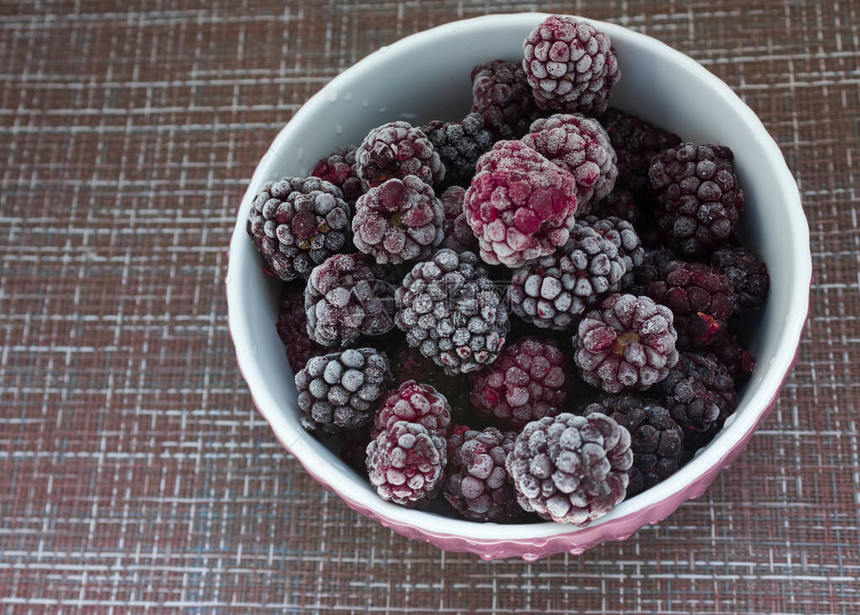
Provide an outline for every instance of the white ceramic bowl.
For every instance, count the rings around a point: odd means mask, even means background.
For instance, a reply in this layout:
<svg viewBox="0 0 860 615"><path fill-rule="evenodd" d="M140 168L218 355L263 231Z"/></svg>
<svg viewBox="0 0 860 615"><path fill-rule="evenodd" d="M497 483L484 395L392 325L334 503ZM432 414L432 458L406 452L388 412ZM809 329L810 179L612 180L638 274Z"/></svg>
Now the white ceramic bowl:
<svg viewBox="0 0 860 615"><path fill-rule="evenodd" d="M608 515L583 528L551 523L504 525L474 523L401 507L381 500L369 484L302 429L298 419L295 389L282 344L274 330L277 311L277 283L266 277L244 228L253 197L265 182L287 175L307 175L315 162L338 147L359 142L372 127L400 118L418 125L434 119L455 120L463 117L471 107L470 70L474 65L498 58L521 59L523 38L548 15L537 13L486 16L452 23L410 36L374 53L341 74L308 101L278 135L257 168L240 207L230 247L226 282L230 327L240 368L260 413L269 422L277 438L322 485L338 494L351 508L408 537L425 540L447 550L470 551L487 559L516 556L530 560L560 552L579 553L603 541L624 539L644 525L662 520L686 500L700 496L717 475L744 449L753 432L774 404L782 384L793 365L807 314L811 268L808 230L797 187L777 146L754 113L726 85L693 60L654 39L613 24L591 21L596 27L608 33L617 52L622 75L609 104L638 115L695 142L728 144L734 151L736 170L747 197L742 223L743 240L768 262L772 283L769 299L750 347L759 364L723 431L692 460L663 483L620 504Z"/></svg>

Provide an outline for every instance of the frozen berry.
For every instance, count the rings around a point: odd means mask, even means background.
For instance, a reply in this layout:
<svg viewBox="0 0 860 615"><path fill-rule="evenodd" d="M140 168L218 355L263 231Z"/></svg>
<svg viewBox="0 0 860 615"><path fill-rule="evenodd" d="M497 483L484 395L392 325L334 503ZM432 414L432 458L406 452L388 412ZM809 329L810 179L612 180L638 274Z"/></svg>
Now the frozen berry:
<svg viewBox="0 0 860 615"><path fill-rule="evenodd" d="M355 153L358 146L352 145L345 148L339 148L327 157L320 160L314 167L311 175L330 182L341 190L344 200L352 206L363 192L360 180L355 173Z"/></svg>
<svg viewBox="0 0 860 615"><path fill-rule="evenodd" d="M396 121L382 125L370 131L355 153L356 165L355 169L364 189L379 185L392 178L402 179L408 175L414 175L432 186L440 185L445 176L445 169L435 149L423 131L404 121Z"/></svg>
<svg viewBox="0 0 860 615"><path fill-rule="evenodd" d="M603 218L616 217L629 222L635 226L639 222L641 214L635 198L631 191L624 189L619 189L617 185L612 192L602 199L592 202L590 213L599 218Z"/></svg>
<svg viewBox="0 0 860 615"><path fill-rule="evenodd" d="M398 421L406 421L412 423L420 423L432 434L445 438L450 430L451 416L451 408L445 396L441 394L431 385L418 383L414 380L409 380L400 384L398 388L385 393L374 419L374 429L371 434L373 438L377 437L381 431L388 429Z"/></svg>
<svg viewBox="0 0 860 615"><path fill-rule="evenodd" d="M401 179L390 179L378 186L371 188L357 200L352 224L355 245L359 250L372 256L378 264L396 264L429 256L442 241L444 229L444 214L441 202L436 197L432 188L414 175L409 175Z"/></svg>
<svg viewBox="0 0 860 615"><path fill-rule="evenodd" d="M536 152L518 142L501 141L478 161L478 171L466 193L465 200L466 220L478 239L482 258L489 264L502 264L514 268L551 253L567 241L574 222L574 214L577 207L576 182L573 176L555 165Z"/></svg>
<svg viewBox="0 0 860 615"><path fill-rule="evenodd" d="M524 510L518 505L512 482L505 467L507 455L513 450L516 434L503 432L493 426L480 431L462 429L448 437L448 466L443 491L446 499L465 519L473 521L501 523L517 521L524 515Z"/></svg>
<svg viewBox="0 0 860 615"><path fill-rule="evenodd" d="M397 326L406 333L407 342L450 374L469 373L493 362L503 347L509 326L508 317L501 298L476 255L469 252L457 253L448 249L441 249L429 260L415 264L395 293L397 311L395 318Z"/></svg>
<svg viewBox="0 0 860 615"><path fill-rule="evenodd" d="M494 139L490 132L484 127L484 117L474 112L467 115L462 121L456 122L434 121L422 128L435 148L446 170L445 180L448 185L467 186L474 174L477 159L492 146Z"/></svg>
<svg viewBox="0 0 860 615"><path fill-rule="evenodd" d="M614 217L599 218L595 216L588 216L577 224L586 224L600 235L615 245L625 266L625 272L620 284L621 289L629 289L633 287L636 269L642 265L644 261L645 251L641 244L641 240L630 222Z"/></svg>
<svg viewBox="0 0 860 615"><path fill-rule="evenodd" d="M755 254L740 246L726 246L715 251L711 256L711 263L714 268L728 278L731 282L737 302L736 314L743 310L760 308L764 304L769 288L769 274L766 266Z"/></svg>
<svg viewBox="0 0 860 615"><path fill-rule="evenodd" d="M381 433L368 444L366 464L370 481L383 499L409 508L419 508L425 506L442 487L447 456L445 439L430 433L423 425L400 420Z"/></svg>
<svg viewBox="0 0 860 615"><path fill-rule="evenodd" d="M726 367L713 354L682 352L678 362L659 385L663 392L663 402L674 420L687 432L706 432L721 422L735 410L737 398L733 380Z"/></svg>
<svg viewBox="0 0 860 615"><path fill-rule="evenodd" d="M585 22L569 16L553 15L546 19L529 33L523 44L524 56L523 67L538 106L542 109L571 113L598 114L606 109L612 88L620 77L617 58L608 35Z"/></svg>
<svg viewBox="0 0 860 615"><path fill-rule="evenodd" d="M305 308L308 321L307 325L309 337L325 346L353 344L361 335L382 335L393 328L393 315L394 309L393 288L386 278L386 272L363 254L339 254L331 257L312 270L305 293Z"/></svg>
<svg viewBox="0 0 860 615"><path fill-rule="evenodd" d="M444 217L446 223L453 223L459 216L463 214L464 208L464 202L466 189L461 186L454 185L447 188L439 197L443 207Z"/></svg>
<svg viewBox="0 0 860 615"><path fill-rule="evenodd" d="M371 421L379 399L392 378L387 357L371 348L345 350L309 359L305 367L295 374L295 382L298 393L297 401L302 425L309 430L321 429L330 432L357 428Z"/></svg>
<svg viewBox="0 0 860 615"><path fill-rule="evenodd" d="M518 430L531 421L560 413L565 399L569 382L569 366L567 358L553 340L525 337L505 347L496 361L486 369L470 375L472 404L479 416L500 427Z"/></svg>
<svg viewBox="0 0 860 615"><path fill-rule="evenodd" d="M593 413L586 417L563 413L555 417L546 417L528 424L516 439L514 448L507 458L507 469L512 478L520 504L525 510L535 512L544 519L577 525L583 525L607 513L625 498L633 456L629 431L602 413Z"/></svg>
<svg viewBox="0 0 860 615"><path fill-rule="evenodd" d="M278 181L267 183L262 190L254 199L247 224L247 232L266 263L277 276L286 281L309 275L312 268L322 262L330 255L350 249L350 206L343 200L341 191L332 184L315 177L286 177Z"/></svg>
<svg viewBox="0 0 860 615"><path fill-rule="evenodd" d="M614 294L606 298L598 308L586 314L579 324L577 334L573 339L575 350L574 358L585 381L610 393L614 393L633 388L644 390L664 379L678 360L678 353L675 347L677 334L673 326L672 312L666 307L658 304L648 297Z"/></svg>
<svg viewBox="0 0 860 615"><path fill-rule="evenodd" d="M470 407L468 382L465 375L460 374L452 375L446 374L443 368L435 363L432 359L425 357L416 349L410 347L405 339L394 349L389 354L392 361L392 371L396 385L412 380L430 385L446 398L451 407L452 419L455 412L463 412Z"/></svg>
<svg viewBox="0 0 860 615"><path fill-rule="evenodd" d="M279 306L278 319L276 323L276 330L286 349L286 353L289 364L294 374L303 368L311 357L325 354L328 349L314 341L307 333L307 315L304 308L304 285L289 285L285 290Z"/></svg>
<svg viewBox="0 0 860 615"><path fill-rule="evenodd" d="M729 326L721 335L717 336L707 350L714 354L728 369L738 387L747 382L755 369L756 362L738 331Z"/></svg>
<svg viewBox="0 0 860 615"><path fill-rule="evenodd" d="M506 140L517 139L526 134L532 121L538 117L540 112L536 104L524 72L520 64L500 59L487 64L475 66L471 73L473 98L472 110L483 117L485 126L492 134L494 140Z"/></svg>

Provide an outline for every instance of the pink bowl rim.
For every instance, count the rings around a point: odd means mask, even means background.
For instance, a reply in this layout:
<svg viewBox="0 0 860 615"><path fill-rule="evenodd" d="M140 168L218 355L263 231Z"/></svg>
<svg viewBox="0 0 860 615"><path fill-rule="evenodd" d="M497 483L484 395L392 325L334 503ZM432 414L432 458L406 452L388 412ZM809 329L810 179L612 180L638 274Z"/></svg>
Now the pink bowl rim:
<svg viewBox="0 0 860 615"><path fill-rule="evenodd" d="M703 451L662 484L620 504L606 516L580 528L551 523L505 525L483 524L448 518L396 506L362 490L347 494L343 484L343 467L302 428L296 419L289 421L261 379L239 301L240 291L234 258L229 258L225 282L228 305L228 325L236 350L238 366L249 387L254 403L283 446L326 488L336 493L353 509L410 538L425 540L447 550L473 552L486 559L517 556L530 560L561 552L579 553L606 540L623 540L646 524L662 520L685 501L700 496L717 475L743 451L758 424L766 418L795 362L803 329L807 318L812 272L808 225L803 213L799 191L779 149L754 112L729 87L694 60L651 37L608 22L579 18L607 32L611 38L623 37L634 44L651 47L679 67L691 71L737 111L756 134L775 169L791 219L792 241L797 246L796 275L792 288L792 308L778 352L767 369L767 375L745 404L758 409L732 416L716 439ZM267 164L289 141L294 126L301 121L310 105L322 103L326 86L301 107L277 136L257 167L239 208L228 255L234 254L242 242L247 242L244 216L257 189L264 183ZM411 35L387 47L387 54L424 44L427 40L472 27L491 27L515 22L534 25L549 15L545 13L515 13L484 16L453 22ZM337 87L346 73L371 70L379 49L330 81L329 86Z"/></svg>

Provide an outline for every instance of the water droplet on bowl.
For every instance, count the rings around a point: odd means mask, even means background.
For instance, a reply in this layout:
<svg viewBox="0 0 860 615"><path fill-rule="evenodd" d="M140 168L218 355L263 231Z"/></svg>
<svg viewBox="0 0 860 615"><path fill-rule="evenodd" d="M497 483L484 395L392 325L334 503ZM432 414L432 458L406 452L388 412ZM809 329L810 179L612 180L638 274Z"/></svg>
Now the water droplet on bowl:
<svg viewBox="0 0 860 615"><path fill-rule="evenodd" d="M332 103L336 102L339 94L338 90L334 87L328 87L325 92L325 96L328 102Z"/></svg>
<svg viewBox="0 0 860 615"><path fill-rule="evenodd" d="M335 126L336 134L340 135L343 134L343 126L340 124L336 124Z"/></svg>
<svg viewBox="0 0 860 615"><path fill-rule="evenodd" d="M381 54L383 54L387 53L388 49L388 46L383 46L377 51Z"/></svg>
<svg viewBox="0 0 860 615"><path fill-rule="evenodd" d="M387 107L384 106L379 108L379 112L383 113L387 112Z"/></svg>
<svg viewBox="0 0 860 615"><path fill-rule="evenodd" d="M417 116L415 113L401 113L399 119L403 120L408 121L414 120Z"/></svg>
<svg viewBox="0 0 860 615"><path fill-rule="evenodd" d="M368 99L364 99L362 102L363 107L368 108L369 106L369 101Z"/></svg>
<svg viewBox="0 0 860 615"><path fill-rule="evenodd" d="M344 100L347 102L351 102L352 101L354 96L352 92L346 92L344 96Z"/></svg>

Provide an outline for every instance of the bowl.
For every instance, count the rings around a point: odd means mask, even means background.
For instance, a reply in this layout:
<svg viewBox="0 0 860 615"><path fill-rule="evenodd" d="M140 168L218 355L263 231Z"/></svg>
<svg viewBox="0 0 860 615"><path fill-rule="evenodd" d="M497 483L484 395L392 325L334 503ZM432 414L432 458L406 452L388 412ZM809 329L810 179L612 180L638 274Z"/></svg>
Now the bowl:
<svg viewBox="0 0 860 615"><path fill-rule="evenodd" d="M415 34L373 53L333 79L295 114L260 161L240 206L230 246L226 286L230 328L240 368L257 408L284 447L326 488L337 494L350 508L409 538L427 541L445 550L472 552L486 559L517 556L529 561L560 552L578 554L606 540L624 540L644 525L659 522L687 500L700 496L720 472L740 454L776 402L781 387L794 364L808 310L811 269L808 228L797 187L779 149L758 118L727 85L690 58L652 38L614 24L584 19L609 34L618 56L621 75L609 103L679 134L686 141L727 144L734 151L736 172L748 198L741 225L741 239L768 263L772 287L749 346L759 365L739 397L738 407L714 440L670 478L617 506L607 515L581 528L552 522L505 525L458 520L427 511L408 509L383 501L369 484L301 427L296 406L296 391L282 344L273 327L277 316L278 282L266 276L244 227L253 199L265 182L287 175L308 175L314 163L338 147L360 142L371 128L400 118L418 126L433 119L455 120L467 115L471 104L470 73L472 66L499 58L514 60L522 57L522 42L530 30L549 15L536 12L487 16L454 22Z"/></svg>

